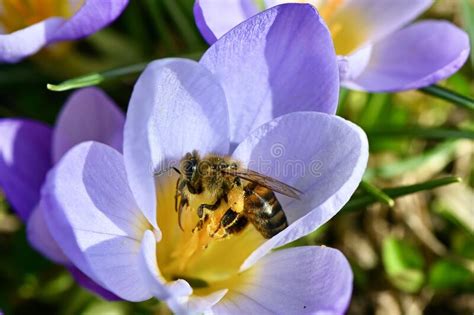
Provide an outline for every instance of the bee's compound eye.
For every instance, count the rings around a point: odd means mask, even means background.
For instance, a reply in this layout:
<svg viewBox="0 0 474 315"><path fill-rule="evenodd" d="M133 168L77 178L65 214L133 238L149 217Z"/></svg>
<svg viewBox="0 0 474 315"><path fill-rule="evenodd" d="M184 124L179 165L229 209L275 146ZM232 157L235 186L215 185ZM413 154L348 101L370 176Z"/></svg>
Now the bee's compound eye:
<svg viewBox="0 0 474 315"><path fill-rule="evenodd" d="M189 160L184 163L183 168L185 175L186 178L191 179L196 169L197 163L197 161L193 159L192 159L190 160Z"/></svg>
<svg viewBox="0 0 474 315"><path fill-rule="evenodd" d="M237 168L237 164L236 163L232 163L230 166L231 169L236 170Z"/></svg>

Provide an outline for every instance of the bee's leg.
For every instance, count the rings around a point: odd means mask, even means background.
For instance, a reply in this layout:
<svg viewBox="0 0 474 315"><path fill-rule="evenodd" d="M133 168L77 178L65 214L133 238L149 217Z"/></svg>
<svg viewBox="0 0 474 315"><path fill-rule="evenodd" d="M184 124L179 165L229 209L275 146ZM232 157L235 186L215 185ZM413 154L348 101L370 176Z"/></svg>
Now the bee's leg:
<svg viewBox="0 0 474 315"><path fill-rule="evenodd" d="M205 214L204 209L207 209L213 211L217 210L220 205L221 201L220 197L214 204L202 204L198 207L197 212L199 219L199 220L195 227L193 231L197 229L198 231L201 230L204 223L208 218L207 214Z"/></svg>
<svg viewBox="0 0 474 315"><path fill-rule="evenodd" d="M239 177L235 177L233 183L235 186L240 187L241 187L242 183L241 184L241 179Z"/></svg>
<svg viewBox="0 0 474 315"><path fill-rule="evenodd" d="M199 218L202 218L204 215L204 209L207 209L213 211L217 210L219 207L221 202L221 198L218 198L216 202L213 204L201 204L198 208L197 213Z"/></svg>
<svg viewBox="0 0 474 315"><path fill-rule="evenodd" d="M211 236L212 238L222 226L226 232L222 238L227 237L229 235L238 233L244 229L248 225L248 220L245 216L240 213L236 212L231 208L229 208L222 217L218 227Z"/></svg>
<svg viewBox="0 0 474 315"><path fill-rule="evenodd" d="M181 195L180 202L179 201L178 216L178 224L181 230L184 230L181 223L181 218L182 212L184 207L189 205L189 202L187 198L183 195Z"/></svg>
<svg viewBox="0 0 474 315"><path fill-rule="evenodd" d="M196 230L199 231L203 228L204 224L209 218L208 214L205 214L203 218L198 221L198 222L192 231L194 233Z"/></svg>
<svg viewBox="0 0 474 315"><path fill-rule="evenodd" d="M186 181L181 179L182 178L178 178L177 183L176 181L175 198L175 211L178 211L178 198L181 197L182 197L182 191L186 185Z"/></svg>

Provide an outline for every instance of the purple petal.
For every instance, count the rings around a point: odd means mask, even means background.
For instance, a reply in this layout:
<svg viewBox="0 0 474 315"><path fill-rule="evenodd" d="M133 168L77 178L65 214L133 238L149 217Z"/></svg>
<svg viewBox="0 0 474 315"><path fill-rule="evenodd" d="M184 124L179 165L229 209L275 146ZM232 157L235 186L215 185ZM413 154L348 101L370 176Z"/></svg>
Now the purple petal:
<svg viewBox="0 0 474 315"><path fill-rule="evenodd" d="M27 221L31 213L40 200L40 190L45 178L46 174L51 166L51 129L47 126L41 123L33 121L16 119L0 119L0 187L5 194L7 199L18 214L25 221Z"/></svg>
<svg viewBox="0 0 474 315"><path fill-rule="evenodd" d="M283 245L312 232L336 214L349 199L359 184L367 164L368 154L368 145L365 133L357 126L339 117L322 113L308 112L300 112L286 115L276 119L254 131L247 139L238 146L234 153L233 157L241 161L250 168L277 179L302 191L303 194L299 200L279 195L278 198L287 217L290 226L259 247L247 260L242 268L247 268L259 258L275 247Z"/></svg>
<svg viewBox="0 0 474 315"><path fill-rule="evenodd" d="M116 105L102 90L95 88L87 88L79 90L72 94L62 110L56 123L53 138L53 158L56 163L71 147L84 141L95 141L107 144L122 152L123 134L123 130L125 117L123 113Z"/></svg>
<svg viewBox="0 0 474 315"><path fill-rule="evenodd" d="M129 188L122 155L111 147L95 142L86 142L76 146L67 153L49 174L42 192L45 207L49 212L48 224L51 234L74 265L97 283L123 299L134 301L144 301L152 296L143 280L139 266L140 246L142 235L150 226L138 207Z"/></svg>
<svg viewBox="0 0 474 315"><path fill-rule="evenodd" d="M121 300L119 297L99 285L86 275L77 268L75 267L69 267L68 269L75 281L88 290L93 293L96 294L106 300L110 301L114 301Z"/></svg>
<svg viewBox="0 0 474 315"><path fill-rule="evenodd" d="M352 54L347 56L338 56L338 60L340 79L342 84L346 84L352 80L360 76L369 64L372 52L373 45L366 45L366 46L358 50Z"/></svg>
<svg viewBox="0 0 474 315"><path fill-rule="evenodd" d="M335 113L339 90L339 73L334 50L329 32L314 8L310 5L294 4L286 4L269 9L253 17L233 29L212 46L203 56L201 63L207 67L217 76L224 88L229 106L230 116L231 141L238 143L258 126L274 118L293 111L309 110L330 113Z"/></svg>
<svg viewBox="0 0 474 315"><path fill-rule="evenodd" d="M373 46L371 58L367 67L361 75L352 81L347 82L348 87L375 92L388 91L397 91L415 89L433 84L452 75L464 64L468 57L470 49L468 35L463 31L450 23L441 21L423 21L409 26L391 35Z"/></svg>
<svg viewBox="0 0 474 315"><path fill-rule="evenodd" d="M156 248L157 240L152 231L146 231L143 238L142 245L142 253L141 257L142 269L154 296L160 300L166 302L171 310L177 314L198 314L210 310L212 306L219 302L227 292L227 289L220 290L204 296L190 295L194 292L189 284L183 279L179 279L168 284L161 274L157 263Z"/></svg>
<svg viewBox="0 0 474 315"><path fill-rule="evenodd" d="M124 158L130 185L138 204L152 224L156 224L156 201L154 171L164 170L174 165L188 152L198 150L203 154L210 152L227 154L229 149L228 136L228 116L225 96L221 88L209 71L196 62L183 59L167 59L151 63L140 77L134 88L128 110L125 128L124 153Z"/></svg>
<svg viewBox="0 0 474 315"><path fill-rule="evenodd" d="M247 276L245 282L235 288L231 288L227 296L212 309L217 314L312 314L339 315L344 313L350 301L352 289L352 282L353 278L351 269L345 257L337 250L325 247L310 246L287 249L275 252L261 259L251 270L253 276Z"/></svg>
<svg viewBox="0 0 474 315"><path fill-rule="evenodd" d="M45 220L45 213L44 208L40 205L34 209L27 223L27 235L28 239L32 246L45 256L51 260L56 263L65 265L70 264L69 260L64 254L52 236Z"/></svg>
<svg viewBox="0 0 474 315"><path fill-rule="evenodd" d="M247 19L256 14L258 11L255 1L251 0L196 0L194 7L194 14L197 26L205 39L209 44L213 44L216 40L226 33L232 28Z"/></svg>
<svg viewBox="0 0 474 315"><path fill-rule="evenodd" d="M32 25L28 27L9 34L0 34L0 62L14 63L27 56L35 53L49 43L48 34L51 30L55 30L61 26L64 22L64 19L60 18L50 18L43 21Z"/></svg>
<svg viewBox="0 0 474 315"><path fill-rule="evenodd" d="M171 283L166 283L166 281L160 273L157 263L156 249L157 240L154 234L149 230L144 233L142 243L140 263L144 278L153 295L159 299L166 302L173 311L177 314L181 314L185 313L185 310L179 299L187 297L192 294L192 288L186 281L181 279L174 281Z"/></svg>
<svg viewBox="0 0 474 315"><path fill-rule="evenodd" d="M63 18L53 17L12 33L0 35L0 62L16 62L26 57L35 53L48 44L60 41L78 39L92 34L105 27L117 18L125 8L129 0L87 0L74 16L67 20Z"/></svg>
<svg viewBox="0 0 474 315"><path fill-rule="evenodd" d="M78 39L92 34L107 26L111 23L121 14L128 4L128 0L87 0L79 10L69 19L59 27L54 29L48 30L47 34L49 42L53 42L60 41Z"/></svg>

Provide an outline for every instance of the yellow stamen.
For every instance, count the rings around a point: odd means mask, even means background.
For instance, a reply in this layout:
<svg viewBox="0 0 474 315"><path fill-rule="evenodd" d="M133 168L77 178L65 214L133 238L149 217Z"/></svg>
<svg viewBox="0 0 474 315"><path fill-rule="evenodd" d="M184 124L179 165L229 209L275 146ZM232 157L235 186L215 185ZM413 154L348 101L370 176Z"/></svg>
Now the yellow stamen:
<svg viewBox="0 0 474 315"><path fill-rule="evenodd" d="M162 238L157 247L157 260L161 273L166 280L171 281L179 278L189 280L190 284L196 283L200 284L194 287L196 294L218 290L219 286L235 278L239 273L239 268L246 258L260 245L266 240L260 235L250 223L240 234L225 236L225 232L220 225L220 220L229 207L239 209L242 198L236 191L229 194L228 203L222 202L219 208L214 211L208 211L209 218L203 225L201 229L195 229L198 222L197 208L201 203L212 204L214 200L214 196L204 193L198 197L192 199L182 214L182 231L178 225L178 216L174 208L175 179L168 178L166 183L157 184L158 190L157 194L158 208L158 224L162 233Z"/></svg>
<svg viewBox="0 0 474 315"><path fill-rule="evenodd" d="M72 8L68 0L0 0L0 26L8 33L16 31L34 24L51 17L62 17L67 18L71 16L76 8Z"/></svg>
<svg viewBox="0 0 474 315"><path fill-rule="evenodd" d="M344 0L329 0L325 5L324 4L320 10L320 15L326 20L330 19L337 10L338 9L339 9L344 2Z"/></svg>
<svg viewBox="0 0 474 315"><path fill-rule="evenodd" d="M346 0L328 0L324 1L306 0L295 0L291 2L310 3L317 8L328 26L332 37L336 52L339 55L349 55L359 48L366 39L367 39L368 29L367 25L363 22L363 12L358 12L353 8L348 9L348 8L344 6Z"/></svg>

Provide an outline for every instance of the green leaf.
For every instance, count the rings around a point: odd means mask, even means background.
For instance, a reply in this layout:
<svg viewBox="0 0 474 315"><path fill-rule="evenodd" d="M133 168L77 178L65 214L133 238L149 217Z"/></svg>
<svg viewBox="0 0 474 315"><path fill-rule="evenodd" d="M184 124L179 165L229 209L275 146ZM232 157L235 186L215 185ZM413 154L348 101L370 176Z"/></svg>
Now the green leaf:
<svg viewBox="0 0 474 315"><path fill-rule="evenodd" d="M386 106L389 100L389 94L369 94L368 101L364 107L360 115L360 119L358 120L358 124L365 130L369 130L373 128L380 122L380 117Z"/></svg>
<svg viewBox="0 0 474 315"><path fill-rule="evenodd" d="M361 183L361 187L368 193L371 195L380 202L392 207L395 203L393 199L375 186L364 180Z"/></svg>
<svg viewBox="0 0 474 315"><path fill-rule="evenodd" d="M140 73L146 68L149 62L144 62L110 70L102 72L98 72L92 73L67 80L62 82L58 84L47 84L47 88L52 91L56 91L59 92L74 89L97 85L109 79L117 78L123 76L132 75ZM181 55L181 57L186 58L193 59L197 59L203 54L200 52L193 53Z"/></svg>
<svg viewBox="0 0 474 315"><path fill-rule="evenodd" d="M422 92L429 95L445 100L456 105L470 110L474 110L474 99L466 96L461 95L455 92L442 87L437 85L434 85L419 89Z"/></svg>
<svg viewBox="0 0 474 315"><path fill-rule="evenodd" d="M461 179L459 177L452 176L448 177L432 180L417 184L392 188L381 189L381 191L391 198L396 198L415 193L426 190L430 190L439 187L455 183L461 182ZM342 211L347 212L359 209L370 205L377 202L379 200L372 195L367 195L363 194L352 198L344 207Z"/></svg>
<svg viewBox="0 0 474 315"><path fill-rule="evenodd" d="M452 247L455 253L460 256L473 260L474 260L474 235L471 233L466 233L461 230L456 230L452 236Z"/></svg>
<svg viewBox="0 0 474 315"><path fill-rule="evenodd" d="M449 163L450 162L458 146L458 141L447 141L438 145L432 149L421 154L398 162L367 170L364 178L368 180L376 176L384 178L391 178L396 176L403 175L411 171L418 170L423 167L434 164L441 165Z"/></svg>
<svg viewBox="0 0 474 315"><path fill-rule="evenodd" d="M431 268L429 274L429 286L433 288L438 290L447 289L462 289L470 287L474 289L474 274L462 265L446 259L444 259L436 262Z"/></svg>
<svg viewBox="0 0 474 315"><path fill-rule="evenodd" d="M125 67L98 73L94 73L67 80L59 84L55 85L51 84L47 84L47 88L52 91L63 91L80 88L84 87L97 85L101 83L105 80L109 78L113 78L126 75L139 73L143 71L149 63L141 63Z"/></svg>
<svg viewBox="0 0 474 315"><path fill-rule="evenodd" d="M424 261L422 256L416 248L404 241L389 237L384 240L382 247L382 258L384 267L389 279L395 287L403 291L411 293L419 291L424 284L425 278L423 271Z"/></svg>
<svg viewBox="0 0 474 315"><path fill-rule="evenodd" d="M175 23L180 34L183 39L188 46L194 49L197 48L201 48L201 44L202 40L196 32L192 21L188 20L186 16L180 7L176 0L162 0L163 6L167 11L169 15Z"/></svg>

